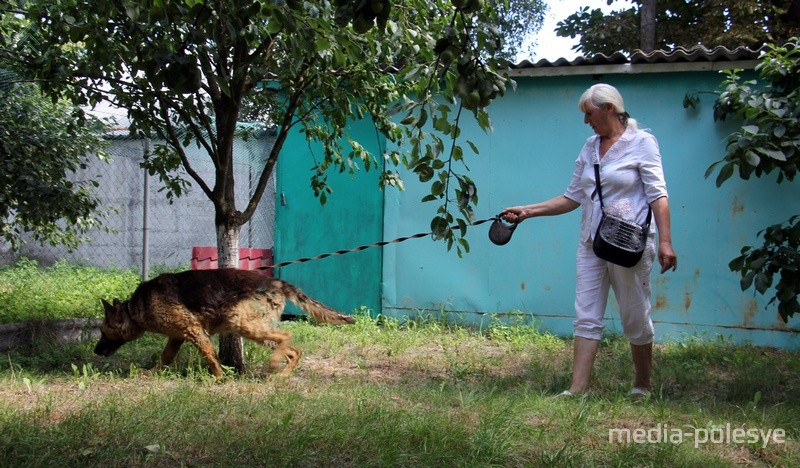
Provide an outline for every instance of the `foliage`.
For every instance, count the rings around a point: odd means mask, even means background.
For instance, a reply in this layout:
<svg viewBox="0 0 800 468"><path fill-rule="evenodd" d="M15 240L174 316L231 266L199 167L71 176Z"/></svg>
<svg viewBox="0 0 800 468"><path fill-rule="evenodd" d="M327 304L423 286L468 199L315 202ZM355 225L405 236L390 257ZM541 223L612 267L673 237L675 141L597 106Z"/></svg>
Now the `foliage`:
<svg viewBox="0 0 800 468"><path fill-rule="evenodd" d="M800 215L794 215L787 222L770 226L759 232L759 236L764 238L764 246L757 248L748 246L742 248L741 255L730 262L730 270L742 272L741 286L743 290L753 287L761 294L766 294L770 287L775 286L775 295L771 298L770 303L778 302L778 311L784 322L800 311L800 305L797 298L800 293ZM778 282L774 284L775 275L779 277Z"/></svg>
<svg viewBox="0 0 800 468"><path fill-rule="evenodd" d="M759 84L757 80L742 81L739 70L727 71L727 79L721 84L724 88L715 103L714 116L721 121L731 116L743 119L743 124L739 130L729 135L726 156L709 167L706 173L707 178L717 169L716 185L720 186L733 175L738 167L738 176L747 181L752 175L760 177L777 171L777 183L794 180L800 158L800 126L798 111L800 105L800 44L796 38L785 46L768 45L756 68L763 83ZM786 222L770 226L758 233L764 240L763 247L744 247L740 255L729 264L731 270L740 272L742 276L741 285L743 290L754 286L759 293L764 294L774 285L775 294L770 303L778 300L778 310L784 321L800 311L797 296L800 290L800 219L795 215ZM781 278L773 285L775 275Z"/></svg>
<svg viewBox="0 0 800 468"><path fill-rule="evenodd" d="M88 0L30 0L24 3L26 17L32 22L31 35L43 47L14 49L20 66L32 72L53 95L65 94L83 106L108 101L129 111L131 133L167 141L146 164L151 173L158 174L171 194L180 195L185 185L173 172L182 165L195 185L209 197L215 208L220 248L253 215L288 133L297 127L308 139L322 143L323 155L309 157L311 186L323 204L330 193L326 180L327 171L381 170L380 185L403 187L395 166L403 164L431 187L430 200L440 204L433 225L438 237L447 239L449 247L469 248L463 238L478 192L466 173L458 125L463 114L472 113L483 130L492 128L485 107L511 83L505 75L507 61L502 59L503 44L495 4L479 0L436 1L340 0L297 1L265 0L249 2L188 0L169 2L163 0L103 2ZM232 145L243 104L251 99L261 112L262 124L276 127L275 143L250 200L238 208L233 194ZM371 118L378 134L392 145L381 154L371 154L347 133L347 123L354 118ZM205 149L217 170L212 182L200 177L185 155L186 144L195 144ZM452 47L437 49L438 40L447 40ZM519 22L507 21L509 28L519 27ZM460 230L450 229L458 217Z"/></svg>
<svg viewBox="0 0 800 468"><path fill-rule="evenodd" d="M723 46L733 49L742 46L760 47L766 41L782 43L798 33L800 4L791 0L747 0L743 1L717 0L656 0L654 49L669 50L679 46L689 48L700 44L708 48ZM605 14L599 9L583 8L558 23L556 31L559 36L574 38L579 37L579 43L573 49L585 55L601 53L608 55L618 52L630 53L640 47L640 13L645 0L628 0L632 6Z"/></svg>
<svg viewBox="0 0 800 468"><path fill-rule="evenodd" d="M101 224L103 213L99 208L99 201L93 190L97 183L82 173L91 158L106 159L100 122L68 104L60 101L54 102L41 94L37 86L19 82L19 77L8 71L0 71L0 184L3 188L0 194L0 239L17 249L25 233L41 244L63 245L71 249L77 247L88 230Z"/></svg>
<svg viewBox="0 0 800 468"><path fill-rule="evenodd" d="M531 54L536 44L530 41L526 50L522 50L522 46L532 35L540 30L544 20L544 15L547 9L546 3L542 0L493 0L494 7L497 11L496 26L503 40L502 56L512 60L519 52L526 52Z"/></svg>
<svg viewBox="0 0 800 468"><path fill-rule="evenodd" d="M638 12L632 7L625 10L616 11L608 15L598 8L592 9L585 5L577 12L558 22L556 30L557 35L561 37L578 38L578 43L571 48L584 55L592 55L600 53L610 55L618 51L632 51L639 48L639 35Z"/></svg>
<svg viewBox="0 0 800 468"><path fill-rule="evenodd" d="M41 268L34 260L20 259L16 264L0 268L0 324L33 320L63 319L81 317L98 317L102 315L101 298L128 298L140 281L140 277L132 270L106 270L94 267L72 265L61 261L48 268Z"/></svg>

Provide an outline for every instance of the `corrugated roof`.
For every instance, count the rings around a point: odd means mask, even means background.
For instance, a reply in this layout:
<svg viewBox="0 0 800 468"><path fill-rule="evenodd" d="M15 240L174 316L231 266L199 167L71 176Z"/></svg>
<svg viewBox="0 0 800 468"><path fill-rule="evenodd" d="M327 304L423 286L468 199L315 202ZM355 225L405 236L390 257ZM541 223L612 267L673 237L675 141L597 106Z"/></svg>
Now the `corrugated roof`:
<svg viewBox="0 0 800 468"><path fill-rule="evenodd" d="M710 49L700 46L696 46L691 48L678 47L670 51L659 50L648 53L637 50L632 54L630 59L631 63L661 63L694 62L702 61L711 62L754 60L758 58L763 48L757 49L753 49L746 47L739 47L733 50L720 46Z"/></svg>
<svg viewBox="0 0 800 468"><path fill-rule="evenodd" d="M690 48L678 47L672 50L658 50L646 53L640 50L635 50L629 57L621 52L617 52L609 56L598 54L588 57L581 56L571 60L560 58L554 61L543 59L533 63L528 60L524 60L511 67L516 70L529 69L540 69L562 67L595 66L677 63L718 62L730 62L753 61L759 57L762 49L754 49L746 47L739 47L733 50L721 46L711 49L701 46L697 46Z"/></svg>

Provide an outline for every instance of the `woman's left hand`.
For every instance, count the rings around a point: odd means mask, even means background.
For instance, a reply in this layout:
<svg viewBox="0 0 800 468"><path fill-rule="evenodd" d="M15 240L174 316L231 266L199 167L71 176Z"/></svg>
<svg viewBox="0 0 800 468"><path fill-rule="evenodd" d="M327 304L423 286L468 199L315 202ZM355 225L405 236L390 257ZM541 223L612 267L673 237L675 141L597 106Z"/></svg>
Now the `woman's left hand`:
<svg viewBox="0 0 800 468"><path fill-rule="evenodd" d="M658 256L658 260L661 266L661 272L662 274L671 268L674 272L677 268L677 257L670 242L659 242Z"/></svg>

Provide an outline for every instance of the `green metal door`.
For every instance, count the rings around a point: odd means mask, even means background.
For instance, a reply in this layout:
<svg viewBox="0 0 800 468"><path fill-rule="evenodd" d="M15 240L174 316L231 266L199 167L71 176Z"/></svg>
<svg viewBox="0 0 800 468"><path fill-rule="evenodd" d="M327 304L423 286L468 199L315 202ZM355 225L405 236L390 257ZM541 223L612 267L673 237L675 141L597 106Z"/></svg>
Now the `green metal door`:
<svg viewBox="0 0 800 468"><path fill-rule="evenodd" d="M333 191L328 196L326 204L322 205L309 184L316 159L321 161L323 153L320 145L307 142L304 135L295 132L286 141L277 165L275 238L274 253L276 263L338 251L381 241L383 226L383 192L378 188L379 169L360 170L353 174L330 171L327 180ZM364 305L377 315L381 309L381 289L382 253L380 248L371 248L366 250L282 267L275 272L275 276L297 285L309 295L334 308L347 313ZM353 123L347 134L374 154L380 154L379 148L384 146L384 142L376 139L376 132L370 121ZM286 313L298 313L296 308L288 307Z"/></svg>

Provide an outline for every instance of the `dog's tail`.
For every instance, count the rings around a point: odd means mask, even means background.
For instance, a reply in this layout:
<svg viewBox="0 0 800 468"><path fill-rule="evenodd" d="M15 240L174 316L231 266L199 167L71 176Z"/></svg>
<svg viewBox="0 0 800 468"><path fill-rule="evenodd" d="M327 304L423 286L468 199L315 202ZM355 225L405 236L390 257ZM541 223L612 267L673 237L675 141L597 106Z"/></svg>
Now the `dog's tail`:
<svg viewBox="0 0 800 468"><path fill-rule="evenodd" d="M340 313L311 298L304 293L297 287L286 282L282 282L285 297L299 307L305 312L312 316L317 323L327 323L337 325L352 324L356 323L353 317Z"/></svg>

